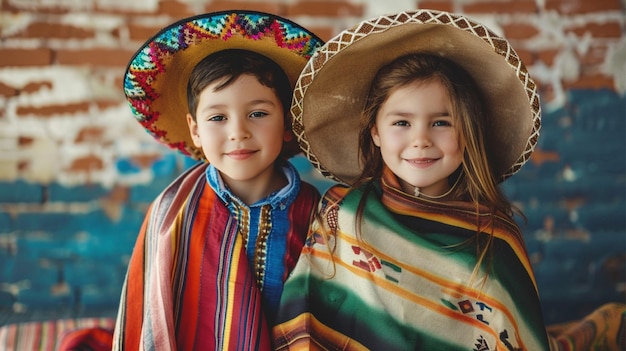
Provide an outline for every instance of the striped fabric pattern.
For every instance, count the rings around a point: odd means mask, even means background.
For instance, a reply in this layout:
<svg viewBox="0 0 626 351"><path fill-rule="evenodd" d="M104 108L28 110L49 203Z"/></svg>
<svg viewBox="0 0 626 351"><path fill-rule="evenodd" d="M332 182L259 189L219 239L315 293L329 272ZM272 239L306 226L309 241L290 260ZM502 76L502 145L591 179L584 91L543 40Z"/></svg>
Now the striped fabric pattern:
<svg viewBox="0 0 626 351"><path fill-rule="evenodd" d="M152 206L144 223L129 265L129 269L122 295L114 339L114 350L160 350L165 349L188 350L271 350L270 331L263 308L262 296L245 253L242 235L238 231L237 222L205 180L206 165L193 168L184 174L159 196ZM289 209L293 224L286 236L286 240L303 244L311 213L318 199L312 186L304 186ZM295 258L289 256L286 261L295 262ZM285 265L284 269L289 271L292 267Z"/></svg>
<svg viewBox="0 0 626 351"><path fill-rule="evenodd" d="M306 246L292 275L286 283L279 313L279 322L273 331L277 350L327 349L333 350L550 350L532 270L517 226L509 219L498 216L493 229L494 237L492 251L482 266L481 273L473 284L469 284L476 261L476 243L477 223L487 233L488 216L481 214L477 216L472 205L464 203L439 203L418 199L398 191L396 180L387 174L384 182L367 195L360 189L352 191L344 198L348 190L338 185L325 193L324 204L340 202L336 217L330 216L329 223L336 225L336 233L327 241L320 230L316 230ZM361 237L357 237L355 227L355 213L362 195L368 196L361 228ZM483 285L481 279L487 271L488 279Z"/></svg>
<svg viewBox="0 0 626 351"><path fill-rule="evenodd" d="M103 330L103 333L96 335L92 332L92 344L100 335L100 343L107 345L110 350L110 335L106 332L113 329L115 321L111 318L70 318L63 319L12 324L0 327L0 350L7 351L29 351L33 350L48 351L53 351L63 348L62 342L66 345L70 344L72 340L64 337L66 335L77 330Z"/></svg>

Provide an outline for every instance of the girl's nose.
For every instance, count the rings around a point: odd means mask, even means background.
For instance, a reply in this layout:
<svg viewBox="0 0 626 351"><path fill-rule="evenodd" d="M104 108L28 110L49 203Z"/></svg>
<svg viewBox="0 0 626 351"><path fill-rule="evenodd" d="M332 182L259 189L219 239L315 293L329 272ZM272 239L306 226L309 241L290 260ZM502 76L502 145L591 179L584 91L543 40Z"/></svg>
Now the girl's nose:
<svg viewBox="0 0 626 351"><path fill-rule="evenodd" d="M432 142L430 136L428 132L428 127L416 126L414 129L412 139L412 145L413 147L422 148L426 148L432 146Z"/></svg>

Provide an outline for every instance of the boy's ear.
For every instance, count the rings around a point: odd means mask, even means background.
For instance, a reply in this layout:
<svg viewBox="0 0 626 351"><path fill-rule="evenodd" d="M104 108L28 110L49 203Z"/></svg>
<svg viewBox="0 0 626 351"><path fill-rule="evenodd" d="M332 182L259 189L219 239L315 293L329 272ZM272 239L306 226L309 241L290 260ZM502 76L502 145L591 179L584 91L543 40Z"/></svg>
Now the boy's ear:
<svg viewBox="0 0 626 351"><path fill-rule="evenodd" d="M283 141L287 143L293 140L294 138L294 137L293 133L289 130L285 130L284 133Z"/></svg>
<svg viewBox="0 0 626 351"><path fill-rule="evenodd" d="M198 128L197 123L193 117L190 113L186 113L186 119L191 137L195 146L199 148L203 147L202 146L199 134L198 133Z"/></svg>
<svg viewBox="0 0 626 351"><path fill-rule="evenodd" d="M298 143L296 138L292 131L286 129L283 136L283 148L282 146L281 156L286 159L293 157L295 155L300 154L301 150Z"/></svg>

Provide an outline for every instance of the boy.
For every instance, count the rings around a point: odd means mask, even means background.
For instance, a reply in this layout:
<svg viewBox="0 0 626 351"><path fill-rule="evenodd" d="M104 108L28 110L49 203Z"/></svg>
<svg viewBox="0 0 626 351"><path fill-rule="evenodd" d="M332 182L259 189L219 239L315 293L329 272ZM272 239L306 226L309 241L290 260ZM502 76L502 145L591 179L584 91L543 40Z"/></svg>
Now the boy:
<svg viewBox="0 0 626 351"><path fill-rule="evenodd" d="M123 290L112 349L245 350L263 350L272 348L269 334L285 280L297 260L319 197L318 191L312 186L301 181L297 172L286 160L300 151L291 132L290 106L293 86L301 70L315 49L323 44L317 37L290 21L268 14L238 11L205 14L173 23L146 42L130 62L124 81L125 93L139 122L159 141L199 160L205 160L184 173L161 193L150 207L133 252Z"/></svg>

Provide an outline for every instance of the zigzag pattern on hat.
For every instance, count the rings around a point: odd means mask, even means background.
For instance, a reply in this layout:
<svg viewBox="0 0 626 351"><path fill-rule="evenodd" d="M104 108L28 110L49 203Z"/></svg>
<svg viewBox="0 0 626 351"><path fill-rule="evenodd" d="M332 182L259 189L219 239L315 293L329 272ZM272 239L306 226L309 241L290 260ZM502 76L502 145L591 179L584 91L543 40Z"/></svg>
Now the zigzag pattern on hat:
<svg viewBox="0 0 626 351"><path fill-rule="evenodd" d="M325 177L339 181L336 177L322 166L312 151L304 135L304 127L302 123L303 99L307 89L314 79L320 68L336 54L346 47L356 42L370 34L381 33L391 28L409 23L426 24L442 24L454 27L472 34L481 39L493 48L494 52L502 56L507 63L515 72L526 92L532 109L533 127L524 151L519 157L513 166L502 175L503 180L513 175L528 161L537 143L541 122L541 111L538 93L534 82L530 77L527 69L514 50L506 40L498 36L486 27L465 17L446 12L431 10L418 10L409 12L403 12L387 16L383 16L362 22L355 27L343 31L315 53L313 57L306 65L295 88L292 109L292 113L295 117L293 130L306 156L311 162Z"/></svg>
<svg viewBox="0 0 626 351"><path fill-rule="evenodd" d="M159 111L155 111L151 108L152 103L160 96L153 86L159 75L165 72L165 60L199 42L210 40L221 40L226 41L236 34L246 39L253 40L270 39L280 48L288 49L298 55L308 59L321 44L318 38L305 31L299 27L270 15L258 13L225 13L209 17L199 17L165 28L149 41L150 45L145 47L134 56L128 67L124 82L124 91L133 113L142 126L159 141L190 156L193 150L189 150L183 141L175 143L167 141L166 132L158 129L154 123L159 117Z"/></svg>

